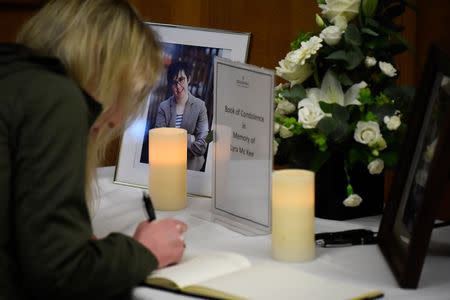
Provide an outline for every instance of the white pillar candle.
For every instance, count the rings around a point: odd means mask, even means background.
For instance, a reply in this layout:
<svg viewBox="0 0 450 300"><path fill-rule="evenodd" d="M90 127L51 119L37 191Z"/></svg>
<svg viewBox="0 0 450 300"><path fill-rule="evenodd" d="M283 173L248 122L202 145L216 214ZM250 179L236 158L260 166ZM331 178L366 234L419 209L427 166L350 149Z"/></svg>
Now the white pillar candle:
<svg viewBox="0 0 450 300"><path fill-rule="evenodd" d="M272 257L277 260L292 262L296 262L309 261L315 259L314 206L315 192L314 183L314 173L310 171L304 170L289 169L287 170L274 171L272 177Z"/></svg>
<svg viewBox="0 0 450 300"><path fill-rule="evenodd" d="M187 134L186 130L178 128L157 128L149 130L149 193L156 210L179 210L185 208L187 204L187 188L186 184L187 168Z"/></svg>

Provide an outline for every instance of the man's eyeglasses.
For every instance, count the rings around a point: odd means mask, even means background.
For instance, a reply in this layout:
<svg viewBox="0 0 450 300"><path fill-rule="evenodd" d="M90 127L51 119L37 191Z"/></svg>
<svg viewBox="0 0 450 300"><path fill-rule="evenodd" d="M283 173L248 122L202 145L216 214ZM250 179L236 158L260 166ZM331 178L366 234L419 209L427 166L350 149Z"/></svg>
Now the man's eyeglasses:
<svg viewBox="0 0 450 300"><path fill-rule="evenodd" d="M173 80L172 79L171 85L174 86L179 85L177 84L183 85L186 79L186 77L182 76L181 76L177 78Z"/></svg>

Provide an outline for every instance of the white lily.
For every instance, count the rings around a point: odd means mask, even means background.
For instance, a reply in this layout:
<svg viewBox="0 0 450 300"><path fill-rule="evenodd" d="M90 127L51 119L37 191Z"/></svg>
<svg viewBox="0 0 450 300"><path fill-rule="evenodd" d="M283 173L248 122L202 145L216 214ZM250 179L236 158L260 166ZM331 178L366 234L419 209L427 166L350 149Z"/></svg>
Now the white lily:
<svg viewBox="0 0 450 300"><path fill-rule="evenodd" d="M362 105L357 99L359 96L360 89L367 87L367 83L363 81L359 82L361 83L354 84L347 90L345 95L342 89L340 82L332 75L330 71L327 71L322 81L320 89L318 88L312 88L309 92L314 95L315 98L321 101L332 104L332 103L336 103L342 106L353 105Z"/></svg>

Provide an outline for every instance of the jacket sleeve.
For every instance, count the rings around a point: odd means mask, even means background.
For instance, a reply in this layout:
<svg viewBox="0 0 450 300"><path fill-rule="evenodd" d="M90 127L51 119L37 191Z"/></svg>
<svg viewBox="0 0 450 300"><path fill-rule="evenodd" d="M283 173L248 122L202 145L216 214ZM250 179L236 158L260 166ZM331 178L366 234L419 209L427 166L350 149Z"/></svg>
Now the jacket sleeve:
<svg viewBox="0 0 450 300"><path fill-rule="evenodd" d="M164 107L164 103L166 102L162 102L159 106L158 108L157 115L155 123L155 128L166 127L170 126L169 125L170 119L169 121L166 117L165 107L167 110L167 106ZM170 105L169 108L170 110Z"/></svg>
<svg viewBox="0 0 450 300"><path fill-rule="evenodd" d="M120 234L112 234L101 240L90 240L92 229L84 194L86 148L88 131L87 116L87 109L81 92L75 84L66 78L46 78L39 73L40 78L30 84L18 101L15 110L15 131L19 151L15 158L14 193L15 210L14 214L16 246L24 287L39 299L107 299L125 292L144 279L157 265L156 259L147 249L131 238ZM50 87L46 82L53 82Z"/></svg>
<svg viewBox="0 0 450 300"><path fill-rule="evenodd" d="M208 133L208 123L206 106L204 104L202 100L199 105L198 117L194 133L194 138L191 138L191 135L188 134L188 151L191 155L196 156L201 156L206 152L207 144L205 140Z"/></svg>

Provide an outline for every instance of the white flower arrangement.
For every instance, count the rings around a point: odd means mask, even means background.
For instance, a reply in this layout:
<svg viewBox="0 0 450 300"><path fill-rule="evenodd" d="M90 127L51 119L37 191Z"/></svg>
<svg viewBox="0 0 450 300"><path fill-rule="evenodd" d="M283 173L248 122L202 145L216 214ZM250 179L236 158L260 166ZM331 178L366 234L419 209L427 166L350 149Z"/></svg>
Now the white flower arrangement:
<svg viewBox="0 0 450 300"><path fill-rule="evenodd" d="M370 56L366 56L365 61L365 63L366 67L370 68L376 65L377 62L375 58Z"/></svg>
<svg viewBox="0 0 450 300"><path fill-rule="evenodd" d="M351 20L356 17L359 12L360 4L361 0L328 0L323 4L319 4L319 6L322 10L322 14L333 24L336 20L335 18L339 16L344 17L347 22Z"/></svg>
<svg viewBox="0 0 450 300"><path fill-rule="evenodd" d="M362 198L357 194L350 194L343 202L344 206L349 207L355 207L359 206L362 201Z"/></svg>
<svg viewBox="0 0 450 300"><path fill-rule="evenodd" d="M393 66L392 64L385 62L380 61L379 64L379 66L382 72L386 75L390 77L394 77L397 75L397 71Z"/></svg>
<svg viewBox="0 0 450 300"><path fill-rule="evenodd" d="M276 74L287 81L288 85L279 85L275 91L275 100L274 151L276 164L310 169L317 172L335 151L344 154L344 167L348 183L347 188L347 197L342 204L351 207L358 206L363 200L360 195L354 192L348 172L355 164L363 164L371 175L382 174L386 167L391 168L396 164L402 134L406 126L404 116L413 92L411 88L397 88L395 81L399 75L392 56L408 49L408 44L397 34L401 29L394 24L392 20L397 16L389 9L395 5L403 9L407 6L406 0L318 0L322 14L315 17L319 30L311 33L300 33L297 39L291 43L292 50L281 60L276 68ZM390 18L392 23L380 23Z"/></svg>
<svg viewBox="0 0 450 300"><path fill-rule="evenodd" d="M322 30L320 34L320 38L322 38L328 45L333 46L339 43L340 39L341 41L342 31L338 26L329 26Z"/></svg>
<svg viewBox="0 0 450 300"><path fill-rule="evenodd" d="M378 158L369 163L369 164L367 167L370 174L374 175L375 174L379 174L383 171L384 167L384 161Z"/></svg>
<svg viewBox="0 0 450 300"><path fill-rule="evenodd" d="M313 98L311 94L309 98L305 98L298 103L298 122L302 124L304 128L310 129L315 128L317 124L325 115L325 114L320 107L318 99Z"/></svg>

